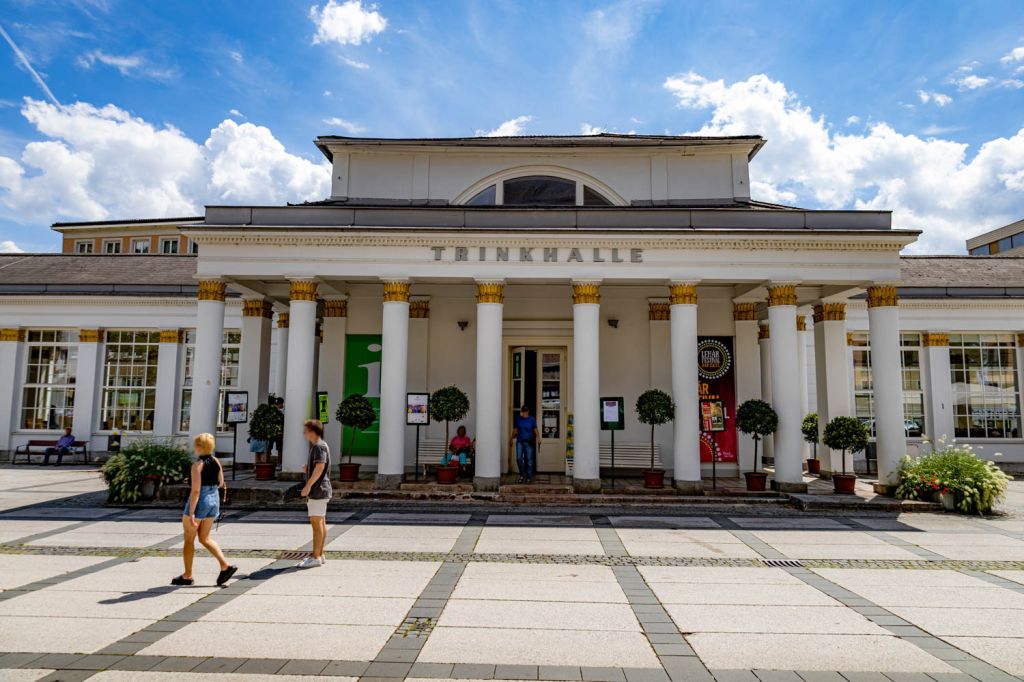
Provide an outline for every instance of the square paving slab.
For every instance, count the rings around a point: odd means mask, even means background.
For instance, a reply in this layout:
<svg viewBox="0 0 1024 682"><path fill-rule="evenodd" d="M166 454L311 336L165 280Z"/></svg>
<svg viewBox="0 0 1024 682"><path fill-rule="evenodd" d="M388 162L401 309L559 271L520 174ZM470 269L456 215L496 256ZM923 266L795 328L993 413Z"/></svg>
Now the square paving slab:
<svg viewBox="0 0 1024 682"><path fill-rule="evenodd" d="M452 549L462 530L462 525L430 525L426 524L396 525L376 523L355 526L325 546L328 551L379 551L410 552L448 552Z"/></svg>
<svg viewBox="0 0 1024 682"><path fill-rule="evenodd" d="M43 678L54 672L53 670L43 669L5 669L0 671L0 678L6 682L32 682Z"/></svg>
<svg viewBox="0 0 1024 682"><path fill-rule="evenodd" d="M833 519L817 517L773 517L755 516L753 517L730 517L730 521L742 528L750 530L767 529L809 529L842 530L848 527Z"/></svg>
<svg viewBox="0 0 1024 682"><path fill-rule="evenodd" d="M198 554L193 565L194 585L189 587L177 587L169 585L171 580L183 572L182 559L175 557L143 557L109 567L101 571L84 575L46 588L46 592L87 591L115 591L123 593L150 591L172 592L180 594L196 593L200 596L218 589L215 582L220 566L212 559ZM271 563L272 559L238 559L228 556L229 561L240 568L234 581Z"/></svg>
<svg viewBox="0 0 1024 682"><path fill-rule="evenodd" d="M121 619L141 619L158 620L193 603L204 596L204 592L196 590L125 592L103 591L69 591L46 588L9 599L0 602L0 616L33 616L41 614L58 617L76 617L82 615L93 617Z"/></svg>
<svg viewBox="0 0 1024 682"><path fill-rule="evenodd" d="M417 598L437 571L440 564L436 562L408 562L341 560L332 560L324 566L304 570L291 568L283 570L270 579L253 588L249 594L325 596L379 597Z"/></svg>
<svg viewBox="0 0 1024 682"><path fill-rule="evenodd" d="M505 628L530 629L542 625L546 628L560 630L587 630L640 632L641 628L629 605L618 603L590 603L451 599L447 604L438 622L441 626L478 628Z"/></svg>
<svg viewBox="0 0 1024 682"><path fill-rule="evenodd" d="M470 563L452 594L452 599L463 599L529 601L540 601L626 603L627 599L615 578L610 567L602 566L549 565L539 564L485 564Z"/></svg>
<svg viewBox="0 0 1024 682"><path fill-rule="evenodd" d="M443 525L464 526L471 518L471 514L421 513L380 512L369 515L363 520L362 524L384 524L389 525L393 524L410 525Z"/></svg>
<svg viewBox="0 0 1024 682"><path fill-rule="evenodd" d="M851 634L884 635L889 633L853 610L840 606L774 606L770 607L738 605L692 605L670 604L664 607L682 632L731 632L740 633Z"/></svg>
<svg viewBox="0 0 1024 682"><path fill-rule="evenodd" d="M1024 571L1018 570L994 570L989 572L991 574L1017 583L1024 584Z"/></svg>
<svg viewBox="0 0 1024 682"><path fill-rule="evenodd" d="M122 619L106 617L58 617L49 615L45 616L0 617L0 652L80 653L92 653L126 637L149 625L153 621L146 619Z"/></svg>
<svg viewBox="0 0 1024 682"><path fill-rule="evenodd" d="M476 553L515 554L584 555L603 555L604 551L596 531L592 526L581 527L533 526L486 526L482 530L475 549Z"/></svg>
<svg viewBox="0 0 1024 682"><path fill-rule="evenodd" d="M106 561L110 557L45 555L26 555L0 554L0 591L7 590L38 581L52 578L65 573Z"/></svg>
<svg viewBox="0 0 1024 682"><path fill-rule="evenodd" d="M1019 638L1019 646L1024 647L1024 610L1017 608L943 608L894 606L889 608L892 612L934 635L942 637L959 636Z"/></svg>
<svg viewBox="0 0 1024 682"><path fill-rule="evenodd" d="M974 587L945 587L941 588L905 585L897 586L860 585L848 588L861 596L881 606L887 607L898 606L942 607L971 609L982 608L1017 608L1024 609L1024 595L998 586Z"/></svg>
<svg viewBox="0 0 1024 682"><path fill-rule="evenodd" d="M638 570L649 583L701 583L771 585L803 585L802 581L782 569L771 568L723 567L700 566L696 567L654 566L638 566Z"/></svg>
<svg viewBox="0 0 1024 682"><path fill-rule="evenodd" d="M1024 641L1017 639L990 637L946 637L948 642L1012 675L1020 676L1024 675Z"/></svg>
<svg viewBox="0 0 1024 682"><path fill-rule="evenodd" d="M952 587L993 587L990 583L957 571L949 570L866 569L843 569L815 568L812 571L853 591L865 586L914 587L947 588Z"/></svg>
<svg viewBox="0 0 1024 682"><path fill-rule="evenodd" d="M701 528L714 529L720 528L719 524L711 518L695 516L691 517L683 516L610 516L609 519L612 525L617 528L636 528L669 529L675 528L684 529L697 529Z"/></svg>
<svg viewBox="0 0 1024 682"><path fill-rule="evenodd" d="M415 600L411 598L383 598L285 595L244 594L219 607L214 611L202 617L202 621L282 623L320 623L344 625L389 625L395 628L402 622Z"/></svg>
<svg viewBox="0 0 1024 682"><path fill-rule="evenodd" d="M882 543L858 544L794 544L772 543L771 546L789 558L798 559L868 559L893 559L914 560L920 558L916 554L896 546Z"/></svg>
<svg viewBox="0 0 1024 682"><path fill-rule="evenodd" d="M805 584L793 585L721 584L670 583L651 583L650 587L663 604L727 604L765 606L838 606L840 602Z"/></svg>
<svg viewBox="0 0 1024 682"><path fill-rule="evenodd" d="M233 673L203 673L115 671L103 671L88 679L93 681L106 682L286 682L355 682L358 678L352 677L285 675L270 674L260 675Z"/></svg>

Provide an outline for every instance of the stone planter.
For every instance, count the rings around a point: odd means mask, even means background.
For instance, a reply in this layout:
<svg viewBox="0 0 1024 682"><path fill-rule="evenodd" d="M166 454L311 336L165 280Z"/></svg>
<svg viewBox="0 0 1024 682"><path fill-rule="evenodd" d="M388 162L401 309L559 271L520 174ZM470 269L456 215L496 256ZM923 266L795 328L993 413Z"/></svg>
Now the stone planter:
<svg viewBox="0 0 1024 682"><path fill-rule="evenodd" d="M155 497L160 484L160 478L155 476L150 476L143 481L140 492L140 496L143 501L152 501Z"/></svg>
<svg viewBox="0 0 1024 682"><path fill-rule="evenodd" d="M856 474L833 473L832 479L834 486L834 492L837 494L855 494L855 490L857 478Z"/></svg>
<svg viewBox="0 0 1024 682"><path fill-rule="evenodd" d="M272 462L258 462L254 464L255 479L261 481L273 480L275 478L276 468L276 464Z"/></svg>
<svg viewBox="0 0 1024 682"><path fill-rule="evenodd" d="M762 492L766 490L767 484L767 474L763 472L745 472L746 487L747 491L756 492Z"/></svg>
<svg viewBox="0 0 1024 682"><path fill-rule="evenodd" d="M457 483L458 479L458 466L449 466L441 466L436 469L438 483L448 485Z"/></svg>
<svg viewBox="0 0 1024 682"><path fill-rule="evenodd" d="M815 458L810 458L806 460L808 475L820 475L821 461Z"/></svg>
<svg viewBox="0 0 1024 682"><path fill-rule="evenodd" d="M956 496L955 492L941 492L939 495L939 500L942 504L945 511L950 512L956 512Z"/></svg>
<svg viewBox="0 0 1024 682"><path fill-rule="evenodd" d="M644 484L644 488L651 489L660 489L664 487L664 477L665 471L662 469L651 469L643 471Z"/></svg>
<svg viewBox="0 0 1024 682"><path fill-rule="evenodd" d="M359 478L360 463L349 463L340 463L339 466L340 482L356 482Z"/></svg>

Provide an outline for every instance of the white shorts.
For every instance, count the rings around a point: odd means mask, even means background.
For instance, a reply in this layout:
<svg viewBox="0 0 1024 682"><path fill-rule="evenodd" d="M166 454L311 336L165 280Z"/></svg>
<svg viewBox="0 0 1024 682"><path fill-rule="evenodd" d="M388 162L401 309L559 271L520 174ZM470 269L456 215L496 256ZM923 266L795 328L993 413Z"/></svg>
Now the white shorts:
<svg viewBox="0 0 1024 682"><path fill-rule="evenodd" d="M307 498L307 509L309 517L325 517L327 512L327 508L329 500L328 498L320 499Z"/></svg>

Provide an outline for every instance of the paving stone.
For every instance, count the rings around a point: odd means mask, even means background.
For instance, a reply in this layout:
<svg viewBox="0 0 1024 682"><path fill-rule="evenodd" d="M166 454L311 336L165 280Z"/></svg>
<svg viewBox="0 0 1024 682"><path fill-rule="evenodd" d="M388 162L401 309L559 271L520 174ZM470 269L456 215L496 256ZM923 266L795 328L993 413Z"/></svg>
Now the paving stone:
<svg viewBox="0 0 1024 682"><path fill-rule="evenodd" d="M357 677L363 674L369 665L369 662L346 661L332 661L322 670L320 674L326 676L336 676Z"/></svg>
<svg viewBox="0 0 1024 682"><path fill-rule="evenodd" d="M646 623L642 626L645 633L655 633L668 634L677 633L678 630L672 621L663 623L662 622Z"/></svg>
<svg viewBox="0 0 1024 682"><path fill-rule="evenodd" d="M138 672L151 670L159 663L163 661L165 657L159 656L144 656L126 656L121 659L110 667L111 670L134 671Z"/></svg>
<svg viewBox="0 0 1024 682"><path fill-rule="evenodd" d="M1006 680L1015 680L1018 679L1002 671L987 663L980 661L973 660L971 661L958 661L950 663L956 668L984 682L996 682Z"/></svg>
<svg viewBox="0 0 1024 682"><path fill-rule="evenodd" d="M937 682L974 682L974 678L964 673L931 673L929 676Z"/></svg>
<svg viewBox="0 0 1024 682"><path fill-rule="evenodd" d="M668 674L662 669L658 668L624 668L623 672L626 678L627 682L669 682Z"/></svg>
<svg viewBox="0 0 1024 682"><path fill-rule="evenodd" d="M894 682L930 682L931 678L927 675L923 673L901 672L891 672L886 675Z"/></svg>
<svg viewBox="0 0 1024 682"><path fill-rule="evenodd" d="M621 668L607 667L581 667L581 674L583 682L627 682L624 673Z"/></svg>
<svg viewBox="0 0 1024 682"><path fill-rule="evenodd" d="M95 671L87 670L60 670L40 678L39 682L79 682L87 679L95 675Z"/></svg>
<svg viewBox="0 0 1024 682"><path fill-rule="evenodd" d="M418 649L389 648L385 646L375 658L375 661L380 662L403 663L414 663L419 653Z"/></svg>
<svg viewBox="0 0 1024 682"><path fill-rule="evenodd" d="M840 674L850 682L890 682L889 678L881 673L877 672L856 671L852 672L840 671Z"/></svg>
<svg viewBox="0 0 1024 682"><path fill-rule="evenodd" d="M229 673L233 672L247 660L243 658L212 657L207 659L194 668L192 672L199 673Z"/></svg>
<svg viewBox="0 0 1024 682"><path fill-rule="evenodd" d="M277 674L287 675L319 675L324 669L330 661L324 660L294 660L289 660L279 669Z"/></svg>
<svg viewBox="0 0 1024 682"><path fill-rule="evenodd" d="M411 663L387 662L376 661L371 663L363 674L364 677L371 676L395 678L404 678L408 673L411 668Z"/></svg>
<svg viewBox="0 0 1024 682"><path fill-rule="evenodd" d="M385 648L392 649L420 650L427 639L424 637L406 637L394 636L386 643Z"/></svg>
<svg viewBox="0 0 1024 682"><path fill-rule="evenodd" d="M153 666L150 670L157 672L189 672L199 665L205 658L196 658L171 656L166 658Z"/></svg>
<svg viewBox="0 0 1024 682"><path fill-rule="evenodd" d="M43 669L52 669L54 670L66 668L74 662L83 657L78 654L67 654L59 653L57 654L49 654L39 658L32 663L34 668Z"/></svg>
<svg viewBox="0 0 1024 682"><path fill-rule="evenodd" d="M900 637L927 637L928 633L915 626L909 625L882 625L885 629Z"/></svg>
<svg viewBox="0 0 1024 682"><path fill-rule="evenodd" d="M495 669L495 678L503 680L537 680L539 672L537 665L506 665L497 665Z"/></svg>
<svg viewBox="0 0 1024 682"><path fill-rule="evenodd" d="M111 667L122 659L122 656L98 654L92 654L81 657L64 667L67 669L82 670L104 670Z"/></svg>
<svg viewBox="0 0 1024 682"><path fill-rule="evenodd" d="M43 657L45 654L37 653L9 653L0 656L0 669L10 669L24 667L30 667L29 664Z"/></svg>
<svg viewBox="0 0 1024 682"><path fill-rule="evenodd" d="M661 656L661 662L670 679L674 682L712 682L713 677L700 660L694 656Z"/></svg>
<svg viewBox="0 0 1024 682"><path fill-rule="evenodd" d="M661 656L694 656L695 654L691 647L687 644L683 643L663 644L665 643L652 643L655 653Z"/></svg>
<svg viewBox="0 0 1024 682"><path fill-rule="evenodd" d="M262 675L271 674L275 674L289 661L286 659L246 659L234 672L238 674Z"/></svg>
<svg viewBox="0 0 1024 682"><path fill-rule="evenodd" d="M454 665L451 675L452 678L461 679L494 679L495 665L482 664L458 663Z"/></svg>
<svg viewBox="0 0 1024 682"><path fill-rule="evenodd" d="M545 680L582 680L580 667L568 666L557 666L543 665L539 667L539 678Z"/></svg>
<svg viewBox="0 0 1024 682"><path fill-rule="evenodd" d="M753 670L755 676L762 682L801 682L800 678L794 671L765 670Z"/></svg>
<svg viewBox="0 0 1024 682"><path fill-rule="evenodd" d="M132 656L148 646L148 643L138 643L119 641L105 647L95 652L96 654L126 656Z"/></svg>
<svg viewBox="0 0 1024 682"><path fill-rule="evenodd" d="M806 682L846 682L842 676L838 672L830 671L796 671L799 676Z"/></svg>
<svg viewBox="0 0 1024 682"><path fill-rule="evenodd" d="M409 677L429 679L444 679L450 677L453 668L453 664L441 663L414 663L411 668L409 673Z"/></svg>
<svg viewBox="0 0 1024 682"><path fill-rule="evenodd" d="M717 682L757 682L757 678L751 670L712 670L709 671Z"/></svg>
<svg viewBox="0 0 1024 682"><path fill-rule="evenodd" d="M648 633L647 638L651 644L683 644L685 641L682 635L677 633Z"/></svg>

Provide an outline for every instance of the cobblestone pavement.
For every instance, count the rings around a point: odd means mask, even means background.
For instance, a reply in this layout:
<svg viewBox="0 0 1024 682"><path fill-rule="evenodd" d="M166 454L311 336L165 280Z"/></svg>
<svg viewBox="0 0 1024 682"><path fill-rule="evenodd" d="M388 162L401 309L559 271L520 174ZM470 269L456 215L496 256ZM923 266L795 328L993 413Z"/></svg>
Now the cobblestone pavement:
<svg viewBox="0 0 1024 682"><path fill-rule="evenodd" d="M330 512L327 565L300 572L293 565L309 548L308 526L301 511L232 512L213 534L240 568L239 577L223 589L213 586L217 565L200 550L195 588L170 588L168 581L180 572L180 520L173 510L131 510L59 502L62 497L92 492L81 472L24 468L25 472L0 469L0 501L18 496L23 488L46 498L0 510L0 680L248 680L429 679L578 680L637 682L671 680L770 681L1003 680L1024 677L1024 518L1018 511L992 519L930 514L862 517L815 516L579 514L572 509L543 514L446 510L419 512Z"/></svg>

